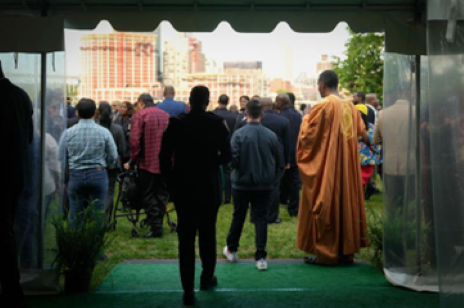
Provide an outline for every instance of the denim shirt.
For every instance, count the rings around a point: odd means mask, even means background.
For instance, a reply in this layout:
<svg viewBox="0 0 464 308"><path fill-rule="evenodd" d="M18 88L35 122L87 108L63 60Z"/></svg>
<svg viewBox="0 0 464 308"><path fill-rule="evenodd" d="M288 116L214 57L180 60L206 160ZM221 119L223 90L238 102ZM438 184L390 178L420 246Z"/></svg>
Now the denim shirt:
<svg viewBox="0 0 464 308"><path fill-rule="evenodd" d="M60 161L64 162L68 160L70 170L79 170L95 168L104 168L115 163L118 157L116 146L113 137L108 129L104 128L97 124L91 119L81 119L78 124L69 129L64 132L60 142Z"/></svg>

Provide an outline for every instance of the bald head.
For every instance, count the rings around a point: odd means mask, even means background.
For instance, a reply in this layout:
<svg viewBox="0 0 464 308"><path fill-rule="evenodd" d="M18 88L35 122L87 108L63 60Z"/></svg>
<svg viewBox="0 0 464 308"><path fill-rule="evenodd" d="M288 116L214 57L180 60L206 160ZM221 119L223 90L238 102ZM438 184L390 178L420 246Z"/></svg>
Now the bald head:
<svg viewBox="0 0 464 308"><path fill-rule="evenodd" d="M281 110L286 107L291 105L290 97L286 94L282 93L283 94L279 94L276 98L276 108L277 110Z"/></svg>
<svg viewBox="0 0 464 308"><path fill-rule="evenodd" d="M164 88L163 95L166 98L173 98L175 95L175 91L174 87L170 86L167 86Z"/></svg>
<svg viewBox="0 0 464 308"><path fill-rule="evenodd" d="M269 97L265 97L260 100L263 107L263 110L272 110L273 106L273 102L271 98Z"/></svg>

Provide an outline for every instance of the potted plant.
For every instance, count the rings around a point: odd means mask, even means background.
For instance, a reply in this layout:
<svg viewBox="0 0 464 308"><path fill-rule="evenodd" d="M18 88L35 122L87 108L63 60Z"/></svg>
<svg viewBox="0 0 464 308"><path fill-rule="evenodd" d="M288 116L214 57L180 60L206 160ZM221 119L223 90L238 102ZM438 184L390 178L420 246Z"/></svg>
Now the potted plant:
<svg viewBox="0 0 464 308"><path fill-rule="evenodd" d="M65 292L69 293L82 292L87 292L89 288L92 275L98 260L102 257L105 248L108 243L108 237L107 233L110 229L110 225L106 222L104 211L98 211L92 202L90 205L77 215L73 224L64 219L62 215L56 217L52 222L56 231L57 254L55 263L60 271L65 277Z"/></svg>

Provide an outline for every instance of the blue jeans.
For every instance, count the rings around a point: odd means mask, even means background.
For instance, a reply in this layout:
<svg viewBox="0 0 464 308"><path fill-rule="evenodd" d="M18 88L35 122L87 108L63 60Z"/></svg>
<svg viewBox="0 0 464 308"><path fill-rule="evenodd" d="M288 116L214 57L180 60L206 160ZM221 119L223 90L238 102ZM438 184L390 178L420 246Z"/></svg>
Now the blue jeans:
<svg viewBox="0 0 464 308"><path fill-rule="evenodd" d="M70 170L70 177L68 187L68 192L70 208L69 215L69 222L73 225L77 215L82 212L84 208L88 207L92 202L98 210L102 211L104 209L104 205L108 189L108 177L106 169L102 168L91 168L93 169L75 170Z"/></svg>

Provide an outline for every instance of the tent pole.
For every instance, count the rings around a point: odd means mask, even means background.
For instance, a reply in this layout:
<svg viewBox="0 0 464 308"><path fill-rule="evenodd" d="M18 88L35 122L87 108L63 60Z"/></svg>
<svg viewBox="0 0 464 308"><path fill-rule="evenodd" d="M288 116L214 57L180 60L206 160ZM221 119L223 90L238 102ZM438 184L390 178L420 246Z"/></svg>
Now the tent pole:
<svg viewBox="0 0 464 308"><path fill-rule="evenodd" d="M45 171L46 166L44 162L45 158L46 140L46 96L47 82L46 78L47 64L47 53L42 51L41 56L41 86L40 103L41 117L40 122L41 128L40 153L39 158L40 156L39 183L40 183L39 188L38 211L38 226L37 230L38 238L38 251L37 260L39 269L43 268L43 223L43 205L45 201L44 198L44 184L43 178Z"/></svg>
<svg viewBox="0 0 464 308"><path fill-rule="evenodd" d="M421 142L420 136L421 116L421 56L416 54L415 59L415 71L416 93L415 120L416 130L415 134L416 140L416 145L415 150L416 162L415 192L416 214L416 265L419 274L421 271L421 231L422 219L421 215L422 211L421 196L421 154L420 148Z"/></svg>
<svg viewBox="0 0 464 308"><path fill-rule="evenodd" d="M37 258L38 264L38 268L42 270L44 261L43 254L44 249L43 247L44 243L43 236L44 238L43 230L44 232L43 223L43 206L45 202L44 189L45 184L44 181L45 168L48 168L44 162L45 161L46 149L46 101L47 79L47 52L41 52L41 86L40 103L41 117L40 121L41 129L40 155L39 184L40 182L39 189L38 216L38 225L37 229L38 237L38 253ZM40 13L41 17L47 17L49 5L45 2L41 6L41 11Z"/></svg>

